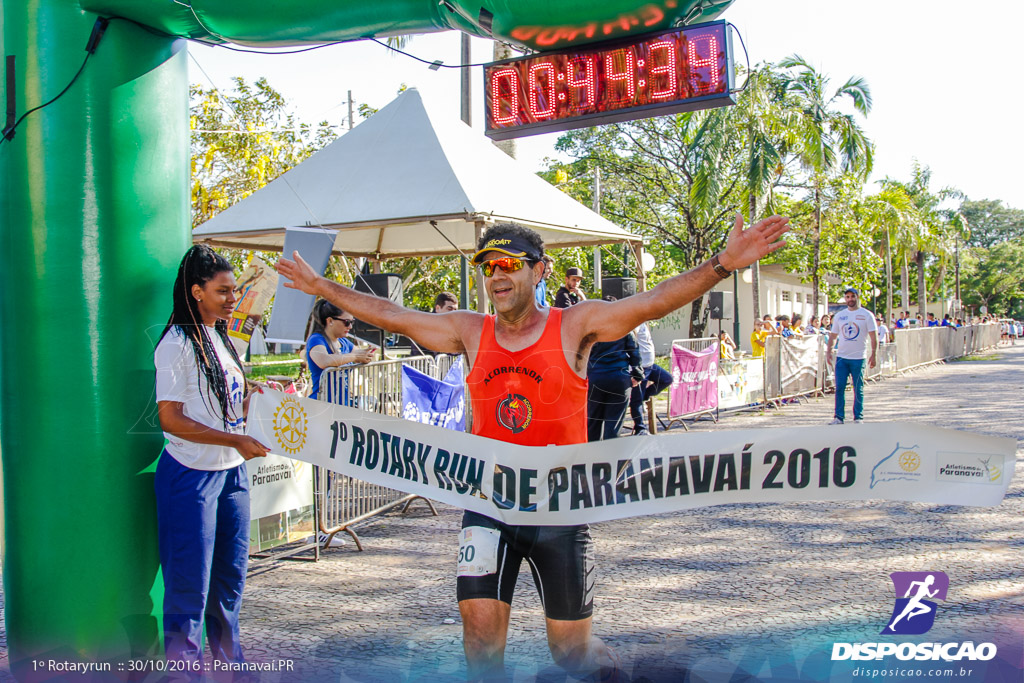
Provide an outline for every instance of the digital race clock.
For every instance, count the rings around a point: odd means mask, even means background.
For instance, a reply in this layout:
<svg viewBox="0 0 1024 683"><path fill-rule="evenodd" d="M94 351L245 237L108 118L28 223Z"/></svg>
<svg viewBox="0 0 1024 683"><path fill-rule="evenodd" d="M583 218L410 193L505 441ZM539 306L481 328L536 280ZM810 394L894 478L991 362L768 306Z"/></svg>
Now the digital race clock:
<svg viewBox="0 0 1024 683"><path fill-rule="evenodd" d="M732 94L734 75L730 32L725 22L711 22L631 39L591 46L585 49L541 53L485 65L485 134L491 138L502 139L735 104Z"/></svg>

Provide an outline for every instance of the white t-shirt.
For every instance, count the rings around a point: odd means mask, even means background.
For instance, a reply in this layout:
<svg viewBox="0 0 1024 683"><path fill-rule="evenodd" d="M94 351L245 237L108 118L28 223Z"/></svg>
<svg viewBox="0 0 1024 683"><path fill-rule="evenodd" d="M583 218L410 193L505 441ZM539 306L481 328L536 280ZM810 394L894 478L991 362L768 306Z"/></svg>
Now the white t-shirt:
<svg viewBox="0 0 1024 683"><path fill-rule="evenodd" d="M656 356L655 347L648 327L646 323L641 323L634 331L638 344L642 367L647 368L653 365L656 360Z"/></svg>
<svg viewBox="0 0 1024 683"><path fill-rule="evenodd" d="M233 433L244 432L243 403L245 381L243 372L234 359L213 327L205 327L224 371L228 395L228 419L226 431L219 403L205 376L199 371L191 341L176 327L170 330L159 343L154 353L154 362L156 369L156 401L182 402L185 416L208 427ZM237 450L231 447L191 442L164 432L167 443L165 448L180 464L193 469L208 471L229 469L245 462Z"/></svg>
<svg viewBox="0 0 1024 683"><path fill-rule="evenodd" d="M831 332L838 335L836 347L837 356L846 359L864 359L868 357L868 350L871 332L878 332L873 313L859 307L853 310L846 308L832 316Z"/></svg>

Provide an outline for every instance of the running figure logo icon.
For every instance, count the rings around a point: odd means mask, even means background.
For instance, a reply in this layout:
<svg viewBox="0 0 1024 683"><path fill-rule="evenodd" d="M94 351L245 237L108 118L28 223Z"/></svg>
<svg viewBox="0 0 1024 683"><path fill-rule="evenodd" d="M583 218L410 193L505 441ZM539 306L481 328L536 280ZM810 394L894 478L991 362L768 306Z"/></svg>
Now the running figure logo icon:
<svg viewBox="0 0 1024 683"><path fill-rule="evenodd" d="M930 572L895 572L890 575L894 585L896 597L893 612L888 624L881 633L885 635L897 634L902 635L915 635L924 634L932 628L936 612L936 603L926 598L946 600L949 583L949 578L944 572L932 571Z"/></svg>
<svg viewBox="0 0 1024 683"><path fill-rule="evenodd" d="M522 395L511 393L497 405L497 420L500 425L508 429L514 434L522 433L529 425L532 419L532 407L529 401Z"/></svg>

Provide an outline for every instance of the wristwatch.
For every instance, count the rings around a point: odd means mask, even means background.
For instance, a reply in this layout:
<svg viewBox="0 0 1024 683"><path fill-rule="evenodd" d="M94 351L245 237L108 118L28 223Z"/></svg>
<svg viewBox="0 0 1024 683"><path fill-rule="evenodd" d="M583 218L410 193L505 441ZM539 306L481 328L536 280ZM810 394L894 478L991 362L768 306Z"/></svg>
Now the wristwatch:
<svg viewBox="0 0 1024 683"><path fill-rule="evenodd" d="M711 264L716 274L718 274L720 278L725 279L732 275L732 272L726 268L721 264L718 253L711 257Z"/></svg>

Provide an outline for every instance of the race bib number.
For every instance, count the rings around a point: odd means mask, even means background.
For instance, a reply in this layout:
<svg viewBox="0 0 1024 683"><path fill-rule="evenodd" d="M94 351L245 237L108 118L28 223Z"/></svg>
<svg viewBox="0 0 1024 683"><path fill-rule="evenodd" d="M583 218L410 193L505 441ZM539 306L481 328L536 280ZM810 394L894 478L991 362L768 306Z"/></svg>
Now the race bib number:
<svg viewBox="0 0 1024 683"><path fill-rule="evenodd" d="M459 538L459 550L457 576L483 576L493 574L497 571L497 560L500 532L494 529L477 526L470 526L461 530Z"/></svg>

